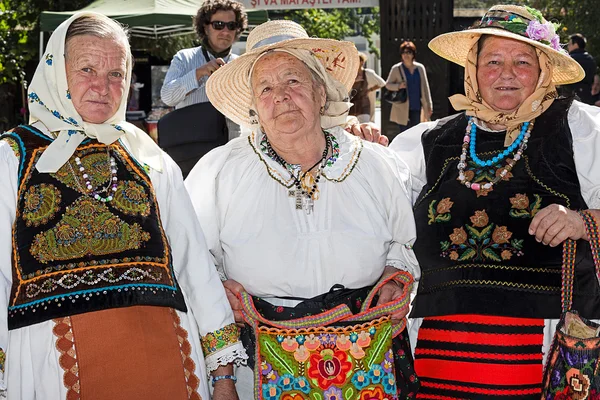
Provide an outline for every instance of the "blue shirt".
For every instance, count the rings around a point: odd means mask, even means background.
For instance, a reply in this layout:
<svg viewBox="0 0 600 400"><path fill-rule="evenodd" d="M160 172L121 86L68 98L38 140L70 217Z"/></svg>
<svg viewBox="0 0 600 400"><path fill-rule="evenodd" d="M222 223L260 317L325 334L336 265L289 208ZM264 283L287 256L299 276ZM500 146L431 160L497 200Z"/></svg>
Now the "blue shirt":
<svg viewBox="0 0 600 400"><path fill-rule="evenodd" d="M402 65L403 70L406 77L409 105L409 110L414 111L421 111L421 79L420 74L418 68L415 67L413 75L411 74L408 68L403 64Z"/></svg>

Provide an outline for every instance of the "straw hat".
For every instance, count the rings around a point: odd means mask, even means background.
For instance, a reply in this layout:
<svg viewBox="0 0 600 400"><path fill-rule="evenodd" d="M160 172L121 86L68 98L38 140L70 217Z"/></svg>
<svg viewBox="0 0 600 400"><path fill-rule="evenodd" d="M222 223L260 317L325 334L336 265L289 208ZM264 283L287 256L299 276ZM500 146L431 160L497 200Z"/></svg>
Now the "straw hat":
<svg viewBox="0 0 600 400"><path fill-rule="evenodd" d="M464 67L471 48L481 35L485 34L509 38L527 43L545 52L554 66L553 81L556 85L563 85L577 82L585 78L585 72L578 62L571 58L567 52L560 45L560 40L556 32L557 26L545 20L538 10L528 7L509 5L495 5L487 12L475 28L440 35L429 42L429 48L440 56Z"/></svg>
<svg viewBox="0 0 600 400"><path fill-rule="evenodd" d="M329 39L310 38L304 29L297 23L287 20L274 20L263 23L252 30L247 39L246 53L228 63L213 73L208 80L206 86L206 93L212 104L222 113L236 123L247 126L252 125L249 112L252 105L252 92L249 82L249 72L255 60L263 53L270 50L291 48L309 50L320 61L332 78L340 82L350 91L353 85L359 65L358 53L353 43Z"/></svg>

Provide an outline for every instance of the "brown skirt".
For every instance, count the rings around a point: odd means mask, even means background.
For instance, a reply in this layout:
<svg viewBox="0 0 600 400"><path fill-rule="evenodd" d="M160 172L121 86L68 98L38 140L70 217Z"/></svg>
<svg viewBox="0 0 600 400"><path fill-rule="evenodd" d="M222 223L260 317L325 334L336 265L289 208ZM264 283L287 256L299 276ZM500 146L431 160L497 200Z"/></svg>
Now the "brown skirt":
<svg viewBox="0 0 600 400"><path fill-rule="evenodd" d="M131 399L158 400L170 399L177 400L191 399L200 400L197 390L199 381L195 374L195 365L190 357L191 347L187 339L187 332L181 327L179 318L175 311L167 307L144 306L135 306L88 313L53 320L55 321L54 333L57 337L56 346L61 354L59 362L64 371L64 383L67 388L67 400L90 399L133 400Z"/></svg>

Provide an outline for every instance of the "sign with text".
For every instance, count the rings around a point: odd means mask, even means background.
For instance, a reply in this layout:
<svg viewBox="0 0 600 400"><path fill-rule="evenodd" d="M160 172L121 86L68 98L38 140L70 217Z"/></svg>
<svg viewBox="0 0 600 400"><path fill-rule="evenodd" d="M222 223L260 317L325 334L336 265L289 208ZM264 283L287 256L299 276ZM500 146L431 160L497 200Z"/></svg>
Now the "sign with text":
<svg viewBox="0 0 600 400"><path fill-rule="evenodd" d="M379 0L241 0L247 10L261 9L270 10L302 9L307 8L358 8L379 7Z"/></svg>

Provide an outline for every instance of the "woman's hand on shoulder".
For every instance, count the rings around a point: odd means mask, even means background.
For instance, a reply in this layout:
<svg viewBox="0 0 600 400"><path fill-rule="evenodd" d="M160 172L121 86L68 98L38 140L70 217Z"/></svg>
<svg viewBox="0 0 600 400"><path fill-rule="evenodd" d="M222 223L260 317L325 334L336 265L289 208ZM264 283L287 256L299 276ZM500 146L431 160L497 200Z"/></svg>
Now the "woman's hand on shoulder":
<svg viewBox="0 0 600 400"><path fill-rule="evenodd" d="M552 247L560 245L567 239L578 240L583 238L587 238L584 221L578 213L561 205L555 204L551 204L538 212L532 220L529 229L529 234L535 236L536 240Z"/></svg>
<svg viewBox="0 0 600 400"><path fill-rule="evenodd" d="M238 297L238 294L245 291L244 287L241 284L234 280L229 279L222 282L224 286L227 298L233 311L235 321L239 327L244 327L244 320L242 314L242 306L241 302Z"/></svg>
<svg viewBox="0 0 600 400"><path fill-rule="evenodd" d="M346 131L367 141L377 143L386 147L388 146L389 140L386 136L381 134L380 128L375 124L371 122L363 123L352 123L346 127Z"/></svg>

